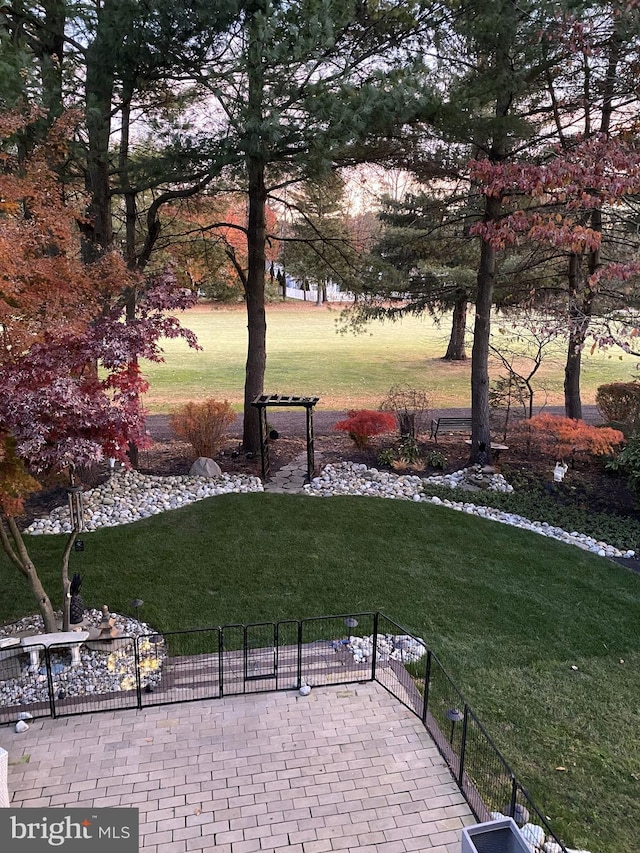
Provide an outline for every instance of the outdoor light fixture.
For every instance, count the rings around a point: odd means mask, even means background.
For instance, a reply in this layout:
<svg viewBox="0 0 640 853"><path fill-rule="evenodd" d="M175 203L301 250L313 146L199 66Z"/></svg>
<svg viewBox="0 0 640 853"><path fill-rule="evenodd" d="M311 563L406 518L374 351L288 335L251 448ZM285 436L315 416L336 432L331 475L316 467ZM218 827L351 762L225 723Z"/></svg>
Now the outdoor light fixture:
<svg viewBox="0 0 640 853"><path fill-rule="evenodd" d="M456 708L450 708L444 714L451 723L450 744L453 744L453 740L455 727L456 722L461 722L464 718L464 713Z"/></svg>
<svg viewBox="0 0 640 853"><path fill-rule="evenodd" d="M84 541L80 539L76 539L74 543L74 551L77 552L83 552L85 548L84 543Z"/></svg>
<svg viewBox="0 0 640 853"><path fill-rule="evenodd" d="M158 659L158 649L159 645L161 645L163 641L163 637L159 634L154 634L149 637L149 642L153 649L154 649L156 662Z"/></svg>
<svg viewBox="0 0 640 853"><path fill-rule="evenodd" d="M135 598L130 602L130 606L135 609L136 613L136 618L139 622L139 609L143 606L144 602L141 598Z"/></svg>
<svg viewBox="0 0 640 853"><path fill-rule="evenodd" d="M343 621L345 621L345 625L349 628L354 628L358 626L358 620L353 617L348 617L348 618Z"/></svg>

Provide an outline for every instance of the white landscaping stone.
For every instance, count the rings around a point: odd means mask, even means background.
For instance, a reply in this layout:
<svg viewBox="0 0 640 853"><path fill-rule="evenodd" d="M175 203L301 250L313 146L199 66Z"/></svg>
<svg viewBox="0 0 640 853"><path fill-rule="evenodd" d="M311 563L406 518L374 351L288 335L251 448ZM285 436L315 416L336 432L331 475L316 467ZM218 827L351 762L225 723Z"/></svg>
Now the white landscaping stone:
<svg viewBox="0 0 640 853"><path fill-rule="evenodd" d="M519 515L488 507L478 506L472 503L439 498L425 493L425 485L442 485L456 490L473 469L466 469L450 474L424 478L414 475L403 476L368 468L365 464L347 463L327 465L320 475L302 488L310 496L356 495L426 502L535 532L607 558L634 557L634 550L623 551L576 531L568 532L544 522L533 522ZM262 481L254 476L222 474L218 477L168 476L143 475L133 470L114 474L105 484L84 493L85 529L90 530L124 524L216 495L264 491ZM34 521L24 532L33 535L71 532L68 507L56 508L47 518ZM513 489L500 474L492 474L490 490L510 493Z"/></svg>
<svg viewBox="0 0 640 853"><path fill-rule="evenodd" d="M160 681L166 653L165 643L150 645L148 637L156 633L149 625L134 618L112 613L122 644L113 649L107 646L100 650L90 649L85 645L79 647L80 662L78 666L69 666L68 649L50 649L55 694L62 691L69 697L80 696L90 693L109 693L134 689L136 664L141 666L143 687L149 685L152 690ZM0 682L0 705L9 707L49 701L49 692L46 670L43 665L35 674L29 665L25 663L18 676ZM30 616L0 630L3 636L9 636L13 633L22 635L26 631L44 631L40 616ZM102 611L90 610L85 612L85 624L89 627L98 628L102 619ZM138 644L139 654L137 660L131 638L143 636ZM16 712L16 718L21 722L32 717L27 712Z"/></svg>
<svg viewBox="0 0 640 853"><path fill-rule="evenodd" d="M114 474L108 481L93 489L83 493L85 530L90 531L100 528L124 524L212 496L234 492L250 492L263 491L262 481L255 476L222 474L218 476L174 476L164 477L142 474L136 471L127 471ZM48 518L35 520L24 532L33 535L67 533L71 530L68 506L64 505L52 511Z"/></svg>
<svg viewBox="0 0 640 853"><path fill-rule="evenodd" d="M521 827L520 831L524 839L535 846L540 846L545 841L545 833L542 827L538 825L530 823L527 823Z"/></svg>

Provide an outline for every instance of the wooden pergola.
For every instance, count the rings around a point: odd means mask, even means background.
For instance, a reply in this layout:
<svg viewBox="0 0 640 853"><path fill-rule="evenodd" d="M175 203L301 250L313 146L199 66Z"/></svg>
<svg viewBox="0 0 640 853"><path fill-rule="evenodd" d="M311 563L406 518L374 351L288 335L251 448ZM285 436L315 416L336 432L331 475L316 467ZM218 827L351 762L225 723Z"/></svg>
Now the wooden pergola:
<svg viewBox="0 0 640 853"><path fill-rule="evenodd" d="M258 409L260 421L260 439L262 474L263 482L267 479L270 470L269 451L269 440L267 410L270 406L283 408L300 407L305 408L306 416L306 437L307 467L306 482L310 482L314 475L314 445L313 422L313 410L319 399L318 397L300 396L289 396L274 394L262 394L255 398L251 405Z"/></svg>

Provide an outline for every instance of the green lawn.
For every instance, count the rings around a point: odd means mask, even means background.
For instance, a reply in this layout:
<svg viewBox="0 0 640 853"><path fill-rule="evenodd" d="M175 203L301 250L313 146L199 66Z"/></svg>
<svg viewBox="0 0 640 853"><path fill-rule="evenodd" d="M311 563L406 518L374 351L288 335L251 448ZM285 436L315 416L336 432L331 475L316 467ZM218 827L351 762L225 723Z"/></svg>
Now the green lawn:
<svg viewBox="0 0 640 853"><path fill-rule="evenodd" d="M379 609L426 639L448 668L528 789L569 844L596 853L636 853L640 812L640 576L590 554L526 532L426 504L350 497L322 499L270 494L226 495L124 527L107 529L84 535L86 551L72 554L71 570L84 575L83 594L88 605L130 612L130 599L143 598L142 616L158 629L165 630ZM34 611L26 583L1 555L0 560L0 622ZM56 592L61 537L33 537L29 543L50 592Z"/></svg>
<svg viewBox="0 0 640 853"><path fill-rule="evenodd" d="M408 317L396 323L374 323L360 336L337 334L340 307L320 307L306 303L273 304L268 309L267 370L264 389L271 393L319 395L321 408L341 410L353 407L375 407L393 384L401 383L431 390L434 408L470 406L470 362L454 364L442 361L449 330L449 322L445 319L439 328L429 317ZM166 362L160 365L144 365L152 386L145 400L151 411L165 411L182 402L210 397L225 398L239 406L242 400L246 354L246 314L243 306L224 308L204 304L183 315L183 324L197 332L203 351L191 351L180 341L165 342ZM609 381L626 381L633 375L637 359L616 350L584 355L583 403L594 403L596 386ZM544 365L536 379L540 403L562 404L563 354L559 351L556 358Z"/></svg>

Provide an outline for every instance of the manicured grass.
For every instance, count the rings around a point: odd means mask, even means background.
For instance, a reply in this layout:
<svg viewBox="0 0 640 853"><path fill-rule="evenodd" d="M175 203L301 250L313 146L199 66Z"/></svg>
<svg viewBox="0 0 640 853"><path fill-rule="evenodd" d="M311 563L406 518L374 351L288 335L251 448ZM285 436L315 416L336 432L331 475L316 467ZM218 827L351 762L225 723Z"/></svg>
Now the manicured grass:
<svg viewBox="0 0 640 853"><path fill-rule="evenodd" d="M606 560L530 533L426 504L348 497L323 499L267 494L222 496L125 527L107 529L84 535L86 551L72 555L72 570L83 573L86 604L130 613L130 599L143 598L142 616L156 628L165 630L379 609L424 638L439 655L532 794L570 845L599 853L637 853L637 833L640 822L640 742L637 735L640 718L640 577ZM26 583L1 555L0 560L0 621L34 611ZM62 537L33 537L29 543L50 592L56 592Z"/></svg>
<svg viewBox="0 0 640 853"><path fill-rule="evenodd" d="M319 395L321 408L339 410L355 407L376 407L394 383L431 390L434 408L470 407L470 361L454 364L442 361L449 330L449 322L446 318L438 328L429 317L408 317L396 323L374 323L360 336L337 334L340 307L320 307L300 302L273 305L268 308L267 370L264 389L272 393ZM226 398L239 407L242 401L246 352L246 314L243 306L224 308L203 304L184 315L182 323L197 333L203 352L189 351L183 342L165 341L166 363L159 365L144 365L151 386L146 402L151 411L165 411L182 402L210 397ZM633 357L616 350L583 355L582 403L594 403L596 387L604 382L629 380L637 363ZM544 364L536 378L536 387L540 389L536 403L562 404L563 355L560 347L556 359Z"/></svg>

